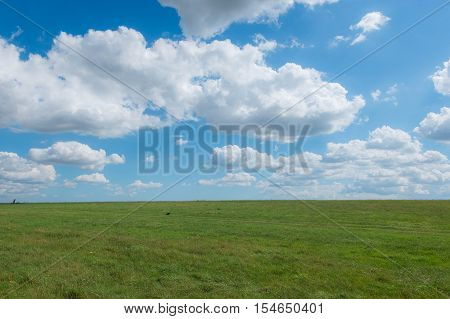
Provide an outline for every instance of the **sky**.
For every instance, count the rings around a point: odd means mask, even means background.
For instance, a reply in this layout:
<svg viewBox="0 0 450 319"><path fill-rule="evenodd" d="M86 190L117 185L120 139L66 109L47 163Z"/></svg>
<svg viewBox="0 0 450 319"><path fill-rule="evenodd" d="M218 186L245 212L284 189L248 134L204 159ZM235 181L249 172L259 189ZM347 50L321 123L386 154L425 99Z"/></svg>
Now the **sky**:
<svg viewBox="0 0 450 319"><path fill-rule="evenodd" d="M448 199L450 194L450 37L450 2L442 0L359 1L355 0L258 0L236 1L203 0L78 1L66 2L47 0L39 2L0 0L0 202L118 201L171 200L316 199ZM282 136L267 129L274 126Z"/></svg>

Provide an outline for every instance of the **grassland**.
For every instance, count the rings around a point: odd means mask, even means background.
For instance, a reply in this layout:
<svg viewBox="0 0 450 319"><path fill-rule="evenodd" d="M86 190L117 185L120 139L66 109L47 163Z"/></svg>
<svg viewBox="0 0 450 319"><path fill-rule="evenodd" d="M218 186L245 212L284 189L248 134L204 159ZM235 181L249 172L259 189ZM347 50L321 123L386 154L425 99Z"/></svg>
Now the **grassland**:
<svg viewBox="0 0 450 319"><path fill-rule="evenodd" d="M138 209L143 203L84 203L0 205L0 297L5 298L442 298L450 294L450 201L316 201L308 203L342 225L343 229L301 202L291 201L241 201L237 202L164 202L150 203ZM87 240L133 210L135 212L84 246Z"/></svg>

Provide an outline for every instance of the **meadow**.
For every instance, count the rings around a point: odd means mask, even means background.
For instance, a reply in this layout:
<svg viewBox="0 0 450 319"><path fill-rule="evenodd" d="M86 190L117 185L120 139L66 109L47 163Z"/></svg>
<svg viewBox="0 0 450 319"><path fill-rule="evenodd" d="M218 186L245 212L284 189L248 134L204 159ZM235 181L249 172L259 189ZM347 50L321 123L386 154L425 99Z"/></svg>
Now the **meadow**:
<svg viewBox="0 0 450 319"><path fill-rule="evenodd" d="M447 298L450 293L450 201L307 201L242 201L200 202L108 203L73 203L0 205L0 298Z"/></svg>

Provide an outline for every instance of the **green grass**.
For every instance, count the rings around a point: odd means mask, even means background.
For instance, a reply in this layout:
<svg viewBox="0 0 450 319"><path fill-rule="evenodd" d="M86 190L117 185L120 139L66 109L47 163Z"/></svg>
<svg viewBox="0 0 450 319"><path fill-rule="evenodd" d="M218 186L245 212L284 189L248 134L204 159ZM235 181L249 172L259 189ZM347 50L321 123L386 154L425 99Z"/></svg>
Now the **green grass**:
<svg viewBox="0 0 450 319"><path fill-rule="evenodd" d="M343 226L345 230L298 201L238 201L234 202L165 202L149 203L86 245L62 259L61 258L143 203L81 203L0 205L0 297L7 298L443 298L450 294L450 201L314 201L308 203L326 214Z"/></svg>

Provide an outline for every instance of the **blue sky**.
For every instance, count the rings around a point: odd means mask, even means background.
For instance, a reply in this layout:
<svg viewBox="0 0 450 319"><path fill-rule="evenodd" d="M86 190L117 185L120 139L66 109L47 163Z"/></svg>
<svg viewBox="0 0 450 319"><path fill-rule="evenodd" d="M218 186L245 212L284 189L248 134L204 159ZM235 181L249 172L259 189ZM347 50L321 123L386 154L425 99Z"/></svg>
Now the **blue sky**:
<svg viewBox="0 0 450 319"><path fill-rule="evenodd" d="M450 191L450 79L449 4L424 21L338 78L333 77L446 2L442 0L418 1L295 0L242 2L225 5L219 1L133 1L121 2L87 1L68 2L54 1L29 2L8 0L21 16L0 3L0 201L89 201L148 200L165 191L158 200L267 199L293 198L271 183L277 184L299 198L315 199L408 198L448 198ZM208 124L260 125L321 86L318 92L273 122L282 126L311 126L311 135L306 137L302 150L309 170L304 170L289 150L291 141L274 139L267 136L251 137L246 147L239 132L229 141L223 133L208 153L201 149L198 134L178 136L168 112L197 130ZM142 125L159 131L164 152L156 161L174 163L174 149L203 156L215 167L214 173L195 172L188 176L173 169L146 174L138 171L138 130ZM262 160L261 175L246 170L243 164L255 158ZM24 15L56 36L57 41L27 20ZM183 177L187 178L169 190L164 191ZM85 60L95 61L102 71ZM146 101L129 87L151 100ZM165 126L169 133L161 134ZM74 48L83 58L73 53Z"/></svg>

